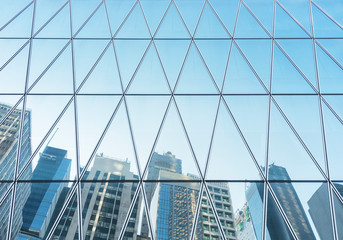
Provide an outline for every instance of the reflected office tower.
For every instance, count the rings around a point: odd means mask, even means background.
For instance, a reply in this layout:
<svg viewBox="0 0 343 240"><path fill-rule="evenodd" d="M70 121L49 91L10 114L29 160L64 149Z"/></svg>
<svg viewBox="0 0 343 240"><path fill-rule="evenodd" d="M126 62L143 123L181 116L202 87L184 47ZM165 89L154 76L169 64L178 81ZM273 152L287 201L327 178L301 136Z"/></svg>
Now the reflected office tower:
<svg viewBox="0 0 343 240"><path fill-rule="evenodd" d="M332 238L332 228L328 227L327 221L330 221L332 215L326 209L322 207L328 204L328 185L324 182L316 191L308 201L309 211L310 215L320 237L320 239L328 239ZM343 228L342 230L343 222L343 215L338 213L343 213L343 205L338 198L334 197L334 204L336 215L336 225L340 227L337 228L338 235L338 239L343 239ZM335 183L334 184L336 188L343 198L343 185Z"/></svg>
<svg viewBox="0 0 343 240"><path fill-rule="evenodd" d="M106 157L102 155L96 155L92 169L86 172L84 179L90 180L81 184L81 204L82 208L83 234L86 240L97 240L118 239L120 233L123 227L125 219L129 211L130 206L138 185L138 176L130 171L130 162ZM78 239L78 224L77 201L76 197L73 197L57 227L53 235L53 239L64 240ZM124 239L137 239L138 222L137 218L142 199L138 198L131 215L125 232ZM52 218L56 219L62 208L70 188L64 189ZM127 182L122 182L125 180L132 180Z"/></svg>
<svg viewBox="0 0 343 240"><path fill-rule="evenodd" d="M67 182L47 182L45 181L58 180L69 180L70 176L71 160L67 158L67 150L65 150L47 146L41 154L32 176L32 180L38 180L42 182L31 184L31 192L22 212L23 220L23 224L17 239L31 239L31 236L42 238L45 236L48 226L51 220L52 214L56 206L57 201L60 196L62 191L68 184Z"/></svg>
<svg viewBox="0 0 343 240"><path fill-rule="evenodd" d="M21 110L16 109L9 115L0 127L0 180L5 181L14 180L15 165L17 158L20 124L22 112ZM19 164L18 170L21 170L31 155L31 113L27 110L24 115L23 131L22 136ZM30 188L18 184L17 187L16 194L21 197L16 199L16 211L14 211L12 230L12 236L14 236L18 233L22 223L22 215L21 213L25 203L30 193ZM8 224L8 219L10 208L10 197L8 196L4 201L0 207L0 236L6 236ZM9 112L12 107L4 104L0 104L0 120ZM10 184L4 183L0 183L0 200L8 188ZM32 172L31 163L26 169L22 177L25 179L30 179Z"/></svg>
<svg viewBox="0 0 343 240"><path fill-rule="evenodd" d="M152 198L150 211L152 218L152 224L155 225L156 236L156 240L167 240L172 239L181 240L190 238L193 222L195 218L196 208L200 184L199 182L174 182L160 182L156 184L156 187ZM191 181L193 178L177 173L160 170L159 180L178 180ZM195 239L203 239L203 228L201 228L201 221L199 221L196 232Z"/></svg>
<svg viewBox="0 0 343 240"><path fill-rule="evenodd" d="M256 240L256 239L253 226L251 219L249 208L247 204L248 203L246 203L241 210L238 211L235 217L235 221L236 229L237 240Z"/></svg>
<svg viewBox="0 0 343 240"><path fill-rule="evenodd" d="M310 240L315 239L311 226L298 196L291 182L271 182L272 188L286 215L299 239L305 239ZM272 197L268 194L267 219L266 239L289 240L293 239L293 238L284 221ZM257 238L261 239L262 221L262 212L260 211L263 200L264 187L263 184L252 183L245 193L248 201L248 205L250 210L255 233ZM269 180L274 180L287 181L291 180L285 168L271 163L269 166Z"/></svg>
<svg viewBox="0 0 343 240"><path fill-rule="evenodd" d="M181 160L176 158L171 152L164 153L163 155L154 152L151 159L148 169L147 176L147 180L156 180L159 178L160 172L161 170L180 174L182 173L182 164ZM155 187L156 189L156 184L152 183L145 185L145 187L147 199L148 204L150 205L154 192ZM142 236L149 236L149 230L147 220L145 213L144 212L142 219L142 223L141 232Z"/></svg>

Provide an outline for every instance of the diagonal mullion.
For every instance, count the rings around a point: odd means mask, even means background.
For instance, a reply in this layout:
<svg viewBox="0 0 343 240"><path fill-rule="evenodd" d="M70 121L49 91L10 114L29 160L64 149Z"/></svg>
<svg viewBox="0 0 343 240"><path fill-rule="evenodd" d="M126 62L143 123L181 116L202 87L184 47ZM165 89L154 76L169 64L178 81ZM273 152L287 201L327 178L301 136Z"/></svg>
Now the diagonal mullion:
<svg viewBox="0 0 343 240"><path fill-rule="evenodd" d="M0 71L2 71L16 56L29 44L31 40L29 38L13 55L0 67Z"/></svg>
<svg viewBox="0 0 343 240"><path fill-rule="evenodd" d="M161 19L161 20L158 25L153 35L152 36L152 37L154 40L157 33L160 28L161 25L165 19L166 15L167 15L168 11L173 3L173 1L171 0L168 6ZM143 14L144 16L144 12L142 9Z"/></svg>
<svg viewBox="0 0 343 240"><path fill-rule="evenodd" d="M323 96L324 95L320 95L320 96L322 100L325 104L330 110L340 123L343 125L343 120L331 106L326 100Z"/></svg>
<svg viewBox="0 0 343 240"><path fill-rule="evenodd" d="M201 202L203 194L204 188L204 183L203 181L200 183L199 198L197 201L195 212L194 217L195 215L194 220L192 226L189 240L194 240L196 232L196 227L198 223L199 215L200 217Z"/></svg>
<svg viewBox="0 0 343 240"><path fill-rule="evenodd" d="M226 32L230 37L231 39L232 37L232 36L225 25L222 20L219 16L218 14L213 7L209 1L210 0L206 0L207 2L207 3L212 10L215 15Z"/></svg>
<svg viewBox="0 0 343 240"><path fill-rule="evenodd" d="M302 25L288 10L277 0L276 0L277 4L287 13L287 16L288 14L290 18L291 17L304 32L311 38L313 38L313 35L306 30Z"/></svg>
<svg viewBox="0 0 343 240"><path fill-rule="evenodd" d="M172 0L173 3L182 21L190 37L193 38L193 36L190 31L186 23L185 22L184 18L182 17L181 12L180 12L178 7L177 6L177 5L174 0Z"/></svg>
<svg viewBox="0 0 343 240"><path fill-rule="evenodd" d="M130 10L126 16L123 21L120 25L116 31L112 36L112 38L115 38L121 29L122 27L125 23L131 14L138 3L138 0L135 1L137 2L135 2Z"/></svg>
<svg viewBox="0 0 343 240"><path fill-rule="evenodd" d="M343 71L343 65L331 54L325 49L323 45L322 45L315 39L316 44L330 57L332 61L334 61Z"/></svg>
<svg viewBox="0 0 343 240"><path fill-rule="evenodd" d="M332 17L324 10L316 3L312 0L309 1L313 4L324 14L333 22L339 27L342 29L343 29L343 26Z"/></svg>
<svg viewBox="0 0 343 240"><path fill-rule="evenodd" d="M15 15L6 23L1 27L0 26L0 31L1 31L5 28L13 21L19 16L28 8L33 4L35 4L35 0L33 0L30 2L21 10Z"/></svg>
<svg viewBox="0 0 343 240"><path fill-rule="evenodd" d="M4 194L0 199L0 209L4 203L7 199L8 196L12 193L14 185L14 182L11 182L8 188Z"/></svg>

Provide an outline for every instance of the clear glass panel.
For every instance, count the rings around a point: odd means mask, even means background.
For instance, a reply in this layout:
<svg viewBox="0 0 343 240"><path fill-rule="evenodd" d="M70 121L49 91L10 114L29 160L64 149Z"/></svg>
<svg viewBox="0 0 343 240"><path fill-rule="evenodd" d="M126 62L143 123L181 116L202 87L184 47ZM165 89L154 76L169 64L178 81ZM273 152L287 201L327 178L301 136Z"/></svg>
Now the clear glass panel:
<svg viewBox="0 0 343 240"><path fill-rule="evenodd" d="M208 1L211 5L221 21L222 22L223 22L226 27L231 35L233 34L233 30L235 25L235 21L238 9L239 4L239 0L228 1L214 0L210 0L212 1Z"/></svg>

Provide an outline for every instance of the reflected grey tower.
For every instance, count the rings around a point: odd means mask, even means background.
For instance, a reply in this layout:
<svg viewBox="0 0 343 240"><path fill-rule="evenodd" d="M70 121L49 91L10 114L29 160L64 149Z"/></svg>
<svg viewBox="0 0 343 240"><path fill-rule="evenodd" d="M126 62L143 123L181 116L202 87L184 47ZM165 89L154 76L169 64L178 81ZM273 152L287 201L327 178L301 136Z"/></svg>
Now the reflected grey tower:
<svg viewBox="0 0 343 240"><path fill-rule="evenodd" d="M64 187L67 187L68 183L66 182L41 182L39 183L32 183L31 188L31 193L22 211L23 219L23 224L21 228L21 239L26 239L23 234L27 234L27 240L32 236L43 238L46 233L49 224L58 199ZM67 158L67 151L65 150L47 146L41 154L36 167L33 172L32 180L46 181L53 180L69 180L70 176L71 160Z"/></svg>
<svg viewBox="0 0 343 240"><path fill-rule="evenodd" d="M15 165L17 156L21 115L23 111L16 109L9 115L0 127L0 180L13 180L14 178ZM24 119L19 165L19 169L20 171L31 155L31 113L27 110L24 115ZM16 211L14 211L12 230L12 236L14 236L18 233L22 223L22 215L21 213L25 203L30 193L30 188L19 184L17 186L16 195L21 197L16 199ZM10 207L10 199L8 196L7 198L0 207L0 236L6 236ZM4 104L0 104L0 118L1 120L12 107ZM32 167L30 164L22 176L25 179L31 179ZM0 196L1 198L8 188L8 184L4 183L0 183Z"/></svg>
<svg viewBox="0 0 343 240"><path fill-rule="evenodd" d="M308 201L309 211L313 222L321 239L331 239L333 234L331 229L328 225L327 221L331 221L331 216L330 212L326 211L326 209L320 206L328 205L328 184L323 183L316 191ZM343 222L343 216L340 214L336 214L336 226L342 226L337 228L338 234L338 239L343 239L343 228L342 230ZM334 206L336 210L336 213L343 213L343 204L337 199L339 198L334 198ZM343 185L341 184L334 183L334 185L340 194L343 197Z"/></svg>
<svg viewBox="0 0 343 240"><path fill-rule="evenodd" d="M297 236L301 239L309 239L307 240L315 239L311 226L298 196L291 182L271 182L271 185L275 194L287 216ZM267 238L285 240L291 240L293 238L284 221L274 201L270 195L268 195L268 203L267 210L268 214L267 221ZM252 183L245 193L248 201L248 205L251 212L252 219L256 236L259 240L262 227L262 216L258 213L263 200L263 184ZM285 168L271 163L269 166L269 180L289 181L291 180Z"/></svg>
<svg viewBox="0 0 343 240"><path fill-rule="evenodd" d="M118 239L120 233L123 227L125 219L138 184L138 176L131 172L129 162L111 158L100 155L96 155L92 169L86 172L84 179L90 180L90 182L83 182L81 185L82 196L81 196L83 227L85 239L93 240ZM71 200L71 204L67 208L54 234L53 239L60 239L78 239L78 219L76 196ZM141 198L138 198L133 210L123 239L137 239L138 222L137 218L140 207ZM64 196L61 196L56 208L53 218L58 214L63 204L69 188L64 188ZM127 182L122 182L125 180L132 180Z"/></svg>

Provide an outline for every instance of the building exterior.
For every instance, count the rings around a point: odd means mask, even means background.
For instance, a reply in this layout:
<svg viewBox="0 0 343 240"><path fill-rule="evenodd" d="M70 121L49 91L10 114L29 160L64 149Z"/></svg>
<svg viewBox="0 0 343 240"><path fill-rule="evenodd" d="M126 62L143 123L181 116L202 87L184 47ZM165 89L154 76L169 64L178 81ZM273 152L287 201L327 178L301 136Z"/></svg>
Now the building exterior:
<svg viewBox="0 0 343 240"><path fill-rule="evenodd" d="M331 214L326 209L321 206L328 206L328 184L323 183L316 191L308 201L309 211L310 215L320 237L320 239L329 239L333 238L333 233L332 229L327 227L327 222L331 220ZM341 214L336 214L336 222L338 234L339 239L343 239L343 228L342 230L343 222L343 218ZM336 213L343 213L343 205L338 199L334 198L334 202ZM339 192L342 197L343 195L343 185L335 183L335 186Z"/></svg>
<svg viewBox="0 0 343 240"><path fill-rule="evenodd" d="M308 219L298 196L291 182L272 182L271 185L275 194L291 224L297 236L301 239L315 239L315 237ZM268 195L267 220L267 231L266 235L267 239L283 239L287 240L293 238L278 209L275 202L270 195ZM263 200L263 190L264 192L263 184L252 183L246 191L246 196L248 201L248 205L251 213L254 230L258 239L260 239L262 228L262 221L261 208ZM285 168L272 164L269 167L269 180L276 180L289 181L291 180Z"/></svg>
<svg viewBox="0 0 343 240"><path fill-rule="evenodd" d="M36 167L33 172L32 179L42 181L38 183L32 183L30 195L26 202L22 212L23 220L23 224L21 228L21 232L31 236L43 238L45 235L58 200L64 187L68 186L68 182L43 182L51 180L61 181L65 181L69 180L70 176L71 160L67 158L67 150L65 150L47 146L41 154Z"/></svg>
<svg viewBox="0 0 343 240"><path fill-rule="evenodd" d="M20 122L22 111L16 108L7 118L1 126L0 124L0 180L10 181L14 179L15 166L17 158ZM30 111L26 111L24 115L23 131L19 163L19 171L23 167L31 155L32 154L31 145L31 115ZM12 236L14 236L18 233L23 221L22 215L21 213L25 203L30 193L30 188L22 184L18 184L16 194L19 196L16 201L16 211L14 211L12 230ZM0 236L6 236L6 233L8 225L8 219L10 208L10 198L8 198L2 203L4 207L0 207ZM1 120L12 107L4 104L0 104L0 118ZM32 168L31 163L23 174L23 179L31 179ZM0 182L0 196L5 193L8 187L8 184Z"/></svg>
<svg viewBox="0 0 343 240"><path fill-rule="evenodd" d="M256 240L256 239L252 222L250 214L249 208L246 203L241 210L239 210L236 214L235 218L236 232L237 240Z"/></svg>
<svg viewBox="0 0 343 240"><path fill-rule="evenodd" d="M106 157L102 155L97 155L94 160L94 163L90 171L86 172L86 178L92 182L83 182L81 188L82 194L81 198L83 210L82 212L84 235L86 239L92 240L99 239L118 239L120 233L123 227L125 218L129 210L130 205L137 188L137 181L123 182L126 179L138 179L138 176L131 172L129 162ZM53 239L78 239L78 219L76 197L74 197L64 214L53 236ZM125 240L132 240L137 238L138 222L137 220L142 199L138 198L129 221L127 227L124 237ZM69 189L65 187L64 193L61 197L53 217L55 218L62 206Z"/></svg>

